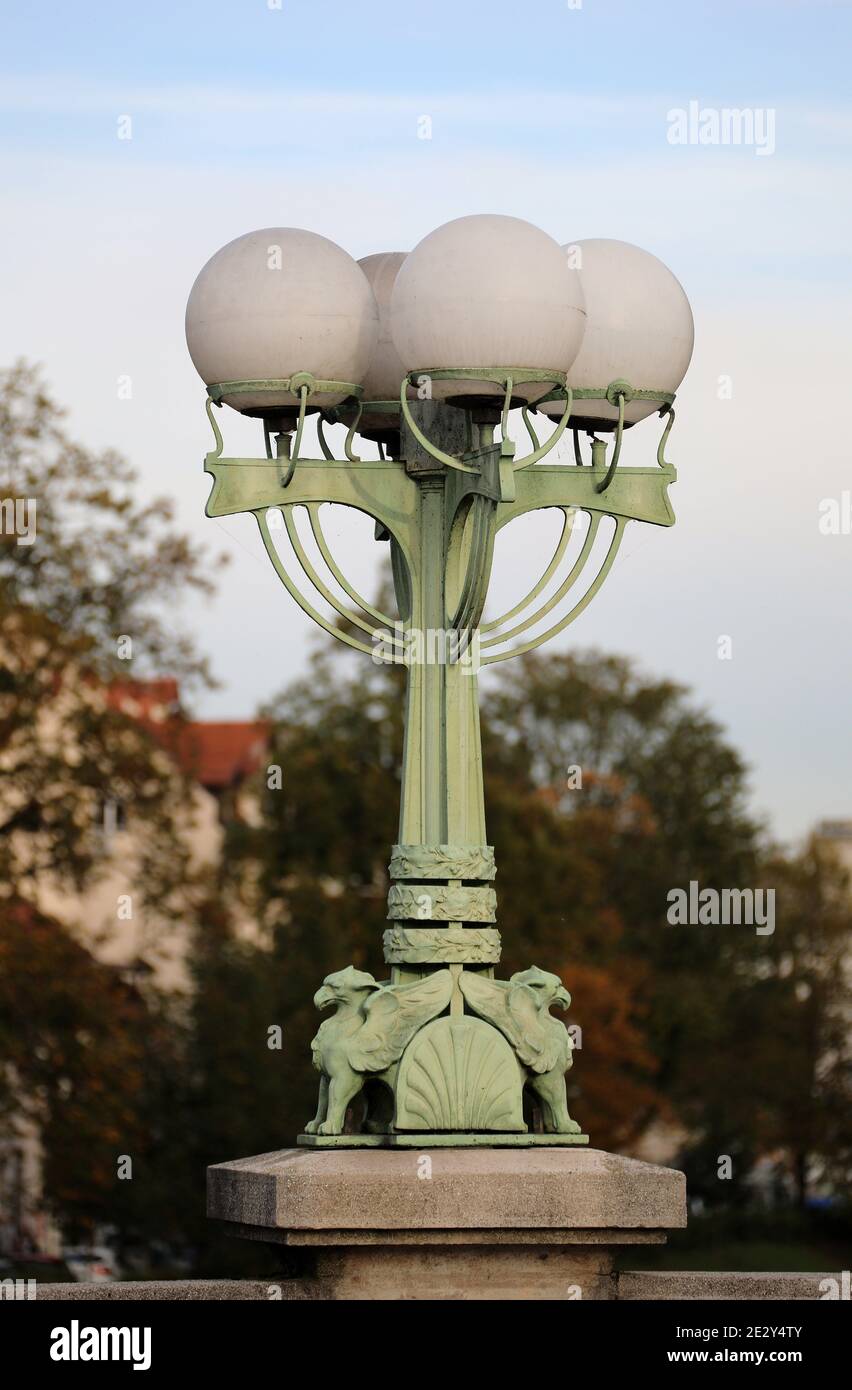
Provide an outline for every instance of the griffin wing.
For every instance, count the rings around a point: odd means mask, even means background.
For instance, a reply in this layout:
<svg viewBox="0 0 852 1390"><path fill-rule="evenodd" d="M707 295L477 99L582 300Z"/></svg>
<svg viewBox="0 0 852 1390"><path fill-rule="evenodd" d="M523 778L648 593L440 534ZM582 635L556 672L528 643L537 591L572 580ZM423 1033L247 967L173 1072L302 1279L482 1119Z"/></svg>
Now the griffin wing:
<svg viewBox="0 0 852 1390"><path fill-rule="evenodd" d="M386 986L372 995L365 1005L365 1022L352 1039L347 1054L350 1066L357 1072L376 1072L384 1070L398 1060L403 1050L418 1029L442 1012L449 1004L453 986L451 972L445 968L409 985Z"/></svg>
<svg viewBox="0 0 852 1390"><path fill-rule="evenodd" d="M460 986L467 1002L475 1012L498 1028L513 1046L520 1060L537 1073L547 1072L555 1066L559 1057L558 1038L547 1025L555 1021L547 1013L544 1019L534 991L528 985L514 985L509 982L486 979L473 972L463 971L460 978Z"/></svg>

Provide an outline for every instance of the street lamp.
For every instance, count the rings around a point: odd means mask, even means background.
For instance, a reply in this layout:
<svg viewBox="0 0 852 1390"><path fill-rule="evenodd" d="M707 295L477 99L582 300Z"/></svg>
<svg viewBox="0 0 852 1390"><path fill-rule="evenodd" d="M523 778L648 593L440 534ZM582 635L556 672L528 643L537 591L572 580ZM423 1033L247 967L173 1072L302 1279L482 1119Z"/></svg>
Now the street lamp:
<svg viewBox="0 0 852 1390"><path fill-rule="evenodd" d="M216 446L204 463L214 482L206 514L252 513L279 579L308 615L331 635L364 653L408 666L399 838L391 853L385 982L350 966L327 977L314 998L319 1009L335 1008L312 1044L321 1079L318 1109L298 1143L317 1147L530 1146L587 1144L567 1110L564 1075L571 1062L570 1034L548 1010L571 1004L559 978L536 967L499 981L494 852L486 837L476 671L539 647L579 616L607 577L629 521L673 524L667 492L676 472L665 456L676 391L690 361L694 330L688 301L676 278L652 255L616 240L559 244L530 223L500 215L455 219L427 235L410 254L384 253L356 263L340 247L310 232L275 228L248 234L218 251L199 274L186 308L188 349L205 383ZM546 507L563 513L560 539L536 586L497 619L482 623L497 531L518 517ZM320 521L323 503L345 504L374 518L377 541L389 543L398 613L385 614L358 594L332 555ZM226 458L213 408L226 404L263 422L266 459ZM655 412L666 419L654 468L626 468L620 463L624 433ZM300 591L274 543L270 517L280 515L297 564L337 617L329 619ZM316 414L323 459L301 457L306 415ZM302 508L326 571L312 564L295 523ZM347 427L343 459L333 457L323 425L341 420ZM570 426L575 440L573 462L544 462ZM520 407L528 440L521 451L511 435L512 410ZM356 439L375 441L379 458L361 458ZM591 460L584 463L580 433L591 435ZM594 542L611 530L602 555Z"/></svg>

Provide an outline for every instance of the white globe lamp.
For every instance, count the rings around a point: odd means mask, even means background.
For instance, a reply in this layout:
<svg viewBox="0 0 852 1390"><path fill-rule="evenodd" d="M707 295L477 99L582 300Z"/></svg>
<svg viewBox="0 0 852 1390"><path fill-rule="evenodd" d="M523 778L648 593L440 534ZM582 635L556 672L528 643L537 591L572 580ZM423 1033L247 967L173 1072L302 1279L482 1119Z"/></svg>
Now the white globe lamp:
<svg viewBox="0 0 852 1390"><path fill-rule="evenodd" d="M450 221L424 237L399 269L391 296L390 317L392 340L406 372L427 381L430 396L466 407L503 403L506 379L512 378L512 404L525 404L541 398L574 361L584 336L585 308L580 278L556 242L542 230L521 219L498 215L474 215Z"/></svg>
<svg viewBox="0 0 852 1390"><path fill-rule="evenodd" d="M397 447L400 424L400 387L406 372L392 338L390 324L390 301L397 276L408 254L403 252L383 252L364 257L358 262L374 294L378 312L378 332L376 345L363 380L362 411L357 428L361 436ZM351 410L344 418L351 418Z"/></svg>
<svg viewBox="0 0 852 1390"><path fill-rule="evenodd" d="M638 247L618 240L592 239L566 245L565 256L576 268L583 285L587 315L585 336L567 375L567 384L575 391L598 391L600 400L575 396L570 425L591 430L611 430L620 418L616 392L604 395L611 384L627 384L637 395L624 394L624 425L632 425L661 409L676 392L688 368L694 345L694 322L689 302L678 279L657 257ZM551 415L561 415L562 401L543 402L540 409Z"/></svg>
<svg viewBox="0 0 852 1390"><path fill-rule="evenodd" d="M374 353L378 334L378 310L368 279L354 259L336 243L311 231L281 227L261 229L241 236L220 249L201 270L191 290L186 311L186 337L191 358L200 376L218 399L246 415L286 417L297 411L308 384L308 410L326 409L342 402L361 386Z"/></svg>

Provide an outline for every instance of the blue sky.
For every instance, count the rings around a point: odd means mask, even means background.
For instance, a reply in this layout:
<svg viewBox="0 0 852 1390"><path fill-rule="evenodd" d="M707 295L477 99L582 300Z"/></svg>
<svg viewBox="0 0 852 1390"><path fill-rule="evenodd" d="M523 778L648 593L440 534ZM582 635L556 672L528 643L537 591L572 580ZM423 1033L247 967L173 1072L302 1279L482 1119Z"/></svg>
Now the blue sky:
<svg viewBox="0 0 852 1390"><path fill-rule="evenodd" d="M849 95L850 5L826 0L742 0L738 3L619 3L609 0L406 4L229 0L210 3L105 4L5 6L0 33L0 165L5 207L0 226L0 362L22 354L40 360L80 439L126 452L152 489L176 496L182 523L198 541L223 545L234 558L216 601L187 611L224 684L204 708L221 716L244 716L304 665L311 629L277 587L249 519L205 521L203 393L184 350L182 308L197 270L220 245L255 226L302 225L337 240L355 255L411 247L436 224L471 211L524 215L563 242L611 235L645 246L671 265L689 293L696 316L696 354L684 386L670 452L679 468L673 532L633 527L614 572L584 617L559 641L629 652L651 670L683 679L724 723L752 763L755 804L784 836L801 835L818 815L852 815L850 576L852 535L824 536L817 530L820 503L852 487L843 409L849 393L852 100ZM667 114L694 101L702 106L774 111L775 153L763 157L752 147L671 145ZM514 597L545 538L519 529L495 586L497 601ZM359 588L370 587L376 552L341 518L337 538ZM256 452L257 436L234 416L227 445ZM629 436L634 460L654 455L654 426ZM734 660L717 660L721 634L733 636ZM118 376L132 376L132 400L117 398ZM133 139L118 140L118 121L130 115ZM732 400L717 395L722 375L733 380ZM418 119L431 118L431 140L418 139Z"/></svg>
<svg viewBox="0 0 852 1390"><path fill-rule="evenodd" d="M335 0L283 1L278 9L262 0L182 0L182 4L117 5L110 0L90 0L78 6L48 0L37 6L5 7L5 48L21 72L77 72L81 77L162 84L234 82L280 86L287 80L306 90L320 86L409 91L414 83L424 91L497 90L501 82L524 76L530 85L562 89L569 78L572 89L600 94L603 63L606 93L670 90L674 80L703 84L707 97L757 102L844 93L848 70L849 6L834 0L695 0L687 4L626 0L587 0L577 9L567 0L533 0L524 7L507 0L438 0L400 5L397 0L371 0L359 5Z"/></svg>

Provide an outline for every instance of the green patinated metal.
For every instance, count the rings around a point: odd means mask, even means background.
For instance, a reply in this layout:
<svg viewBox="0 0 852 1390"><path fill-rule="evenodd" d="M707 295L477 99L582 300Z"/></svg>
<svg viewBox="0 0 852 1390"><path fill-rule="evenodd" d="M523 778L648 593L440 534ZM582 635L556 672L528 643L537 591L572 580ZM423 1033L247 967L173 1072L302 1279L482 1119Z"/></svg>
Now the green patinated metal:
<svg viewBox="0 0 852 1390"><path fill-rule="evenodd" d="M501 947L500 933L493 927L476 928L467 924L452 924L433 929L421 924L418 918L418 925L396 924L384 932L383 939L385 960L389 964L440 964L493 965L499 963Z"/></svg>
<svg viewBox="0 0 852 1390"><path fill-rule="evenodd" d="M513 399L514 388L531 382L539 386L543 380L561 390L565 408L556 428L545 444L540 446L534 431L530 426L528 409L524 409L524 418L533 443L533 452L514 462L512 450L504 449L504 457L511 459L514 470L525 468L538 462L556 447L568 424L572 407L573 393L571 388L566 387L564 373L545 373L537 369L514 369L510 374L491 368L487 369L438 369L415 372L402 380L400 391L400 409L406 424L418 442L440 463L463 472L472 472L476 470L463 460L439 448L420 429L412 413L408 400L408 387L417 385L423 382L457 380L461 383L470 380L502 386L501 428L504 443L508 443L508 418ZM554 395L548 394L548 399L556 399Z"/></svg>
<svg viewBox="0 0 852 1390"><path fill-rule="evenodd" d="M485 881L492 880L497 875L493 849L489 846L431 845L419 844L415 845L393 845L389 870L391 877L398 880L412 879L418 881L433 879L446 880L457 878L461 880L475 879Z"/></svg>
<svg viewBox="0 0 852 1390"><path fill-rule="evenodd" d="M560 1147L589 1145L589 1136L585 1134L567 1134L536 1132L517 1133L509 1132L434 1132L428 1133L428 1148L450 1147L454 1148L475 1147ZM365 1148L424 1149L424 1133L413 1132L384 1134L344 1134L332 1136L306 1133L298 1136L298 1144L303 1147L326 1148Z"/></svg>
<svg viewBox="0 0 852 1390"><path fill-rule="evenodd" d="M302 393L317 396L333 394L360 399L364 388L353 383L320 379L309 373L297 373L288 378L232 381L211 384L207 389L209 399L219 404L226 396L251 393L279 394L289 392L298 398ZM322 409L321 402L313 408Z"/></svg>
<svg viewBox="0 0 852 1390"><path fill-rule="evenodd" d="M336 1008L317 1033L312 1052L321 1077L317 1115L298 1142L333 1147L452 1145L587 1143L567 1111L564 1075L571 1064L571 1036L549 1010L571 1003L558 978L534 967L504 982L494 977L499 958L493 849L487 844L477 681L479 668L536 649L584 612L611 569L629 521L673 525L668 489L677 474L664 455L674 418L670 397L619 381L598 392L572 392L557 375L547 379L566 409L545 443L540 445L527 406L523 411L533 453L517 461L508 429L514 389L542 374L481 370L417 373L440 379L475 377L498 387L493 406L502 438L468 412L460 433L458 407L408 399L405 378L398 402L367 403L401 419L400 458L357 459L351 447L360 412L355 389L343 411L348 429L345 460L334 459L319 425L323 460L302 458L279 423L277 456L261 459L223 458L223 439L211 407L235 389L281 391L283 383L225 383L211 389L207 407L217 445L204 462L214 481L206 512L211 517L252 512L277 575L304 612L332 636L375 659L407 666L404 752L398 843L392 848L384 953L390 977L382 982L350 966L328 977L315 998L318 1008ZM562 513L561 537L537 584L499 618L482 623L497 533L519 516L550 507ZM352 507L374 520L377 540L389 543L398 614L395 618L364 599L345 577L328 544L319 514L324 503ZM620 409L609 465L604 440L593 439L591 466L583 464L575 436L575 464L542 463L567 428L573 399L606 399ZM654 468L625 468L621 462L624 402L637 398L658 400L667 419ZM307 381L301 373L286 382L301 402L291 421L299 445L309 398L347 384ZM291 577L294 564L332 613L321 612ZM564 578L560 571L582 513L588 524ZM326 573L307 554L298 514L303 513ZM292 562L284 559L276 540L288 543ZM556 622L544 621L568 602ZM343 419L338 407L324 418Z"/></svg>
<svg viewBox="0 0 852 1390"><path fill-rule="evenodd" d="M469 887L458 886L451 882L446 884L414 885L397 883L392 886L388 895L388 919L396 921L432 921L490 923L496 922L496 893L492 888L483 886Z"/></svg>

